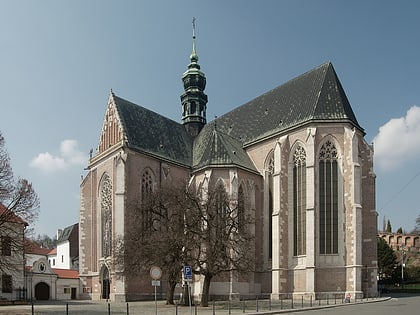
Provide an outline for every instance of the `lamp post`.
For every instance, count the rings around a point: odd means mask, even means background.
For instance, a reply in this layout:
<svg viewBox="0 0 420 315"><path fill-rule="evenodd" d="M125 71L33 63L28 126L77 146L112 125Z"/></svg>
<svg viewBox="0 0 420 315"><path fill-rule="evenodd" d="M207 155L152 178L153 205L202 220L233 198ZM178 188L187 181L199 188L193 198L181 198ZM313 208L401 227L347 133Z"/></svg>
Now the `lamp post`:
<svg viewBox="0 0 420 315"><path fill-rule="evenodd" d="M404 259L405 257L404 246L401 247L402 252L401 265L401 275L402 285L402 289L404 289L404 266L405 268Z"/></svg>

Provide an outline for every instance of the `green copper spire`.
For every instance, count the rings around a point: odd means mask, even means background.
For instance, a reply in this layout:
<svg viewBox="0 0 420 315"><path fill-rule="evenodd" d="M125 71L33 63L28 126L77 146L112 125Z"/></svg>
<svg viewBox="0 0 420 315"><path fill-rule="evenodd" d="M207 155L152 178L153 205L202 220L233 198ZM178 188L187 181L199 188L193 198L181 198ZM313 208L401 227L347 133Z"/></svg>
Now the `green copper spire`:
<svg viewBox="0 0 420 315"><path fill-rule="evenodd" d="M199 133L202 128L206 123L206 106L208 99L204 91L206 84L206 78L204 74L200 69L200 65L198 63L198 56L196 52L195 17L193 18L192 25L192 52L190 56L190 63L187 70L184 73L182 77L184 88L184 92L181 96L182 110L182 122L189 133L194 137Z"/></svg>

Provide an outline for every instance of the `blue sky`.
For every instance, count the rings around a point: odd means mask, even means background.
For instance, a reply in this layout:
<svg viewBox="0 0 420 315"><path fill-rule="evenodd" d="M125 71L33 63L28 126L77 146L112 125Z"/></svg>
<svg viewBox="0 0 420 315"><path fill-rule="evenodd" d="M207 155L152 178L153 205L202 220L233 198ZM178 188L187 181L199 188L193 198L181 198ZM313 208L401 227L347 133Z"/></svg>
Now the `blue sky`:
<svg viewBox="0 0 420 315"><path fill-rule="evenodd" d="M206 92L209 98L207 117L208 121L327 61L331 61L343 85L358 120L366 132L366 141L375 143L375 170L377 177L377 209L380 229L384 217L390 220L394 229L401 227L408 231L413 229L415 220L420 213L420 63L419 59L420 1L365 1L213 1L104 1L2 1L0 24L0 84L1 98L0 125L16 176L27 178L33 183L41 201L41 213L34 227L37 233L53 236L58 228L63 228L78 221L80 177L84 176L89 150L97 147L110 89L117 95L177 121L181 118L180 96L182 92L181 76L188 66L191 49L191 20L196 17L197 50L200 64L207 77Z"/></svg>

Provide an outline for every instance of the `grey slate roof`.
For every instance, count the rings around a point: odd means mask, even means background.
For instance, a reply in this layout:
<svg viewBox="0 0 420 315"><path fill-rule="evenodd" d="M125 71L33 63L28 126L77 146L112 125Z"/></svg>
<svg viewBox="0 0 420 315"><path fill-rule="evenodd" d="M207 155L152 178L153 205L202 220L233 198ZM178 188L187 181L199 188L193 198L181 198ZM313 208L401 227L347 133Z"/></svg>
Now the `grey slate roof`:
<svg viewBox="0 0 420 315"><path fill-rule="evenodd" d="M147 109L114 95L115 104L128 141L128 146L134 149L186 166L190 166L192 162L192 140L186 131L183 125Z"/></svg>
<svg viewBox="0 0 420 315"><path fill-rule="evenodd" d="M216 119L218 128L236 138L241 140L245 145L296 127L312 122L347 122L364 131L359 125L339 80L331 63L328 62L268 92ZM205 128L212 128L208 124Z"/></svg>
<svg viewBox="0 0 420 315"><path fill-rule="evenodd" d="M236 166L252 171L256 171L255 167L245 151L244 147L268 137L274 136L305 125L309 123L326 122L346 122L363 131L358 123L335 71L331 63L329 62L303 74L233 110L205 125L198 136L193 140L186 131L183 125L121 98L114 96L116 106L127 140L128 146L145 153L196 169L206 167Z"/></svg>
<svg viewBox="0 0 420 315"><path fill-rule="evenodd" d="M62 243L60 242L68 241L72 235L73 230L75 230L78 234L78 225L76 222L76 224L66 227L61 233L57 240L57 243Z"/></svg>
<svg viewBox="0 0 420 315"><path fill-rule="evenodd" d="M218 130L214 123L212 124L213 128L207 128L200 133L194 142L194 151L193 168L198 169L206 167L235 166L248 169L248 170L257 172L257 171L251 160L244 150L241 142L234 138Z"/></svg>

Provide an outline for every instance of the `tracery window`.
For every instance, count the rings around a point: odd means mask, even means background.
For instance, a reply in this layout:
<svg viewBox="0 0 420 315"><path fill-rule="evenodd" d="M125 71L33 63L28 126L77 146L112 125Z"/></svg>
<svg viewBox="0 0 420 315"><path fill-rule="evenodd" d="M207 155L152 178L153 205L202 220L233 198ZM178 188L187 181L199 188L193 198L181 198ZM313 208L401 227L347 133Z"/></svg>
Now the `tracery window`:
<svg viewBox="0 0 420 315"><path fill-rule="evenodd" d="M217 185L216 186L215 197L215 201L216 207L218 214L222 217L226 216L227 212L228 212L227 195L224 185L222 181L219 181Z"/></svg>
<svg viewBox="0 0 420 315"><path fill-rule="evenodd" d="M272 239L273 241L272 235L273 231L272 226L273 203L273 185L274 165L274 155L272 152L269 161L267 170L268 174L269 198L268 202L268 206L269 210L268 209L269 225L269 258L272 258Z"/></svg>
<svg viewBox="0 0 420 315"><path fill-rule="evenodd" d="M143 212L143 228L146 229L152 226L153 224L153 215L152 210L145 204L147 204L147 200L150 195L153 191L153 177L151 172L148 168L143 172L141 182L141 197L143 208L142 206Z"/></svg>
<svg viewBox="0 0 420 315"><path fill-rule="evenodd" d="M237 209L238 215L238 228L240 229L244 229L245 227L245 197L244 190L242 185L240 185L238 191L238 205Z"/></svg>
<svg viewBox="0 0 420 315"><path fill-rule="evenodd" d="M102 227L102 234L103 238L102 243L102 256L107 257L111 255L112 230L112 183L109 175L105 174L102 180L100 194L101 217Z"/></svg>
<svg viewBox="0 0 420 315"><path fill-rule="evenodd" d="M293 241L294 255L306 255L306 153L304 148L300 145L298 145L293 155Z"/></svg>
<svg viewBox="0 0 420 315"><path fill-rule="evenodd" d="M337 159L338 157L337 150L334 143L330 140L322 144L319 155L319 204L320 208L319 219L320 241L320 254L338 254L338 166Z"/></svg>

